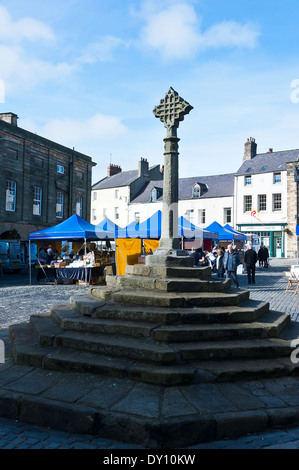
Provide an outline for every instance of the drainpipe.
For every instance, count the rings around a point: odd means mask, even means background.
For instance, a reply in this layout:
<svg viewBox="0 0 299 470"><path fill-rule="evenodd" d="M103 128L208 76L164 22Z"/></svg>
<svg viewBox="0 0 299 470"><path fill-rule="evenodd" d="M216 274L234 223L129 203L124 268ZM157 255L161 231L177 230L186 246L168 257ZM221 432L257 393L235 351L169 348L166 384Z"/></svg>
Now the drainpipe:
<svg viewBox="0 0 299 470"><path fill-rule="evenodd" d="M74 156L75 148L73 148L72 157L70 161L69 170L69 208L68 213L69 211L69 217L73 216L72 215L73 199L73 176L74 160Z"/></svg>

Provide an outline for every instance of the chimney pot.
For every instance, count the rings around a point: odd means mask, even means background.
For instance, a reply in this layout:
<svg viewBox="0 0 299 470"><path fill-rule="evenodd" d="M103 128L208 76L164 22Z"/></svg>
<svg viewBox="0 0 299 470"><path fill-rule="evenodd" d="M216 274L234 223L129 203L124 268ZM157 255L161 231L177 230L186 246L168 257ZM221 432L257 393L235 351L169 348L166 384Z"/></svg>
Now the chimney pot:
<svg viewBox="0 0 299 470"><path fill-rule="evenodd" d="M119 173L123 171L122 170L120 166L116 165L110 164L107 169L107 176L109 177Z"/></svg>
<svg viewBox="0 0 299 470"><path fill-rule="evenodd" d="M245 147L243 161L250 160L256 156L257 152L257 145L254 138L252 137L248 138L247 137L247 142L245 143Z"/></svg>

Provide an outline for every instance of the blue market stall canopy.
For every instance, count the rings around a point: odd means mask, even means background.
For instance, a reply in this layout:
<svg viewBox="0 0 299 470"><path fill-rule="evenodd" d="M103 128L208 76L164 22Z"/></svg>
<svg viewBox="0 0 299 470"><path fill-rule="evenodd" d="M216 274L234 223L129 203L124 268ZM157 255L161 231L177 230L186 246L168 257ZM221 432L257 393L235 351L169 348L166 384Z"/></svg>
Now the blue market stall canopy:
<svg viewBox="0 0 299 470"><path fill-rule="evenodd" d="M247 238L246 235L241 232L237 231L234 229L228 224L227 224L223 227L226 229L230 231L235 234L240 235L245 242Z"/></svg>
<svg viewBox="0 0 299 470"><path fill-rule="evenodd" d="M225 228L218 223L219 222L214 221L212 224L205 228L207 230L219 233L218 234L219 240L227 241L231 240L238 241L236 240L243 241L244 239L244 235L233 232L232 231Z"/></svg>
<svg viewBox="0 0 299 470"><path fill-rule="evenodd" d="M179 218L179 236L188 239L202 238L203 240L207 239L214 240L218 240L218 233L200 228L196 226L182 216L180 217Z"/></svg>
<svg viewBox="0 0 299 470"><path fill-rule="evenodd" d="M159 238L161 237L162 215L162 211L158 211L143 222L139 224L140 223L133 222L124 228L118 228L115 233L117 238L138 238L142 239Z"/></svg>
<svg viewBox="0 0 299 470"><path fill-rule="evenodd" d="M119 226L106 217L106 218L95 227L96 229L96 234L100 234L98 238L103 239L103 238L108 239L115 239L116 234L120 228Z"/></svg>
<svg viewBox="0 0 299 470"><path fill-rule="evenodd" d="M299 236L299 225L297 225L296 228L296 235Z"/></svg>
<svg viewBox="0 0 299 470"><path fill-rule="evenodd" d="M96 227L86 221L76 214L73 215L73 216L61 223L53 227L48 228L40 231L29 233L29 241L38 240L63 240L80 239L95 240L100 239L101 235L105 240L108 234L103 231L96 231Z"/></svg>
<svg viewBox="0 0 299 470"><path fill-rule="evenodd" d="M158 239L161 237L162 219L162 213L160 210L140 224L133 222L124 228L118 228L115 232L116 238L127 238L154 239ZM178 222L178 236L187 239L201 238L206 239L218 240L218 233L202 229L197 227L181 216Z"/></svg>

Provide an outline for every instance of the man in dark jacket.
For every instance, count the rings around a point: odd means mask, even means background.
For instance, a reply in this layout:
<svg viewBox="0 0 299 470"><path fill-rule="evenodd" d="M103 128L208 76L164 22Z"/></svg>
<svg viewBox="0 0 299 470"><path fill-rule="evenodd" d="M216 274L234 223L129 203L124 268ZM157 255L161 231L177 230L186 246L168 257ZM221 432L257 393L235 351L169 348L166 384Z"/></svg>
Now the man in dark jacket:
<svg viewBox="0 0 299 470"><path fill-rule="evenodd" d="M255 284L255 266L258 259L258 256L256 252L252 247L252 245L249 245L249 246L246 252L245 251L244 261L246 265L247 274L248 280L248 284Z"/></svg>
<svg viewBox="0 0 299 470"><path fill-rule="evenodd" d="M239 287L239 282L237 276L237 268L240 263L240 258L238 252L234 249L232 245L228 245L228 251L225 252L223 262L224 267L226 271L226 276L232 279L232 280L238 289Z"/></svg>

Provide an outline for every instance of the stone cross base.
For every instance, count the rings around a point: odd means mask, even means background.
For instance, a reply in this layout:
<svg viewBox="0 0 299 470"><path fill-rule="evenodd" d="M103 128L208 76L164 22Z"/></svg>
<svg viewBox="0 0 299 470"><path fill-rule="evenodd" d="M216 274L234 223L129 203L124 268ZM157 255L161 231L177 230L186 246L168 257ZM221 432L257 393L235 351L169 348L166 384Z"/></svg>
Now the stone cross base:
<svg viewBox="0 0 299 470"><path fill-rule="evenodd" d="M167 249L160 248L155 250L153 255L146 256L145 261L146 266L157 266L157 265L161 266L170 267L170 266L175 267L193 267L193 258L191 258L185 250L179 249Z"/></svg>

